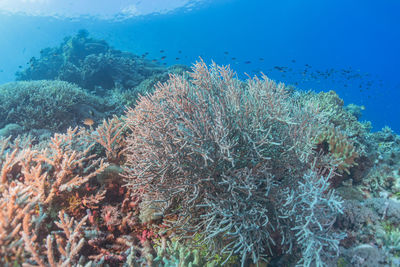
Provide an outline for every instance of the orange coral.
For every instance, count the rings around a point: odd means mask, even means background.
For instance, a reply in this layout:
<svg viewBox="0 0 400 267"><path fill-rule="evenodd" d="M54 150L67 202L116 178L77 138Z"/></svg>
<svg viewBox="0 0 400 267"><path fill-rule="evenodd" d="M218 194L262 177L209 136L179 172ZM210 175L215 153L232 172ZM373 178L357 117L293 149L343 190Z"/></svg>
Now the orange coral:
<svg viewBox="0 0 400 267"><path fill-rule="evenodd" d="M343 134L339 130L332 127L327 130L319 135L316 140L316 144L323 147L327 145L327 152L333 156L335 165L336 165L339 173L347 172L345 173L350 174L350 168L354 166L359 165L355 161L359 156L352 142Z"/></svg>

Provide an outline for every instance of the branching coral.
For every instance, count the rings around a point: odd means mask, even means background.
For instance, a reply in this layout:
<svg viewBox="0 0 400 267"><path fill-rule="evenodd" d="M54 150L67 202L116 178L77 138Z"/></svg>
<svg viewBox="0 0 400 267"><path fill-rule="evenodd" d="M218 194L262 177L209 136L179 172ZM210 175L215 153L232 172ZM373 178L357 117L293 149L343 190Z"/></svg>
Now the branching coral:
<svg viewBox="0 0 400 267"><path fill-rule="evenodd" d="M157 249L157 257L153 261L154 265L159 266L171 267L176 266L187 266L198 267L203 266L208 267L212 267L216 266L215 261L208 261L200 255L200 251L197 249L193 249L182 244L177 241L167 241L166 238L161 238L161 245Z"/></svg>
<svg viewBox="0 0 400 267"><path fill-rule="evenodd" d="M189 77L173 75L167 83L159 84L153 96L142 97L135 110L129 109L127 113L127 121L132 133L128 138L127 170L126 175L129 188L144 201L153 200L167 227L183 234L193 231L202 233L210 251L240 254L242 266L249 257L255 263L265 256L272 256L279 251L289 251L305 240L293 238L294 230L304 222L293 215L289 216L281 208L290 209L291 197L287 192L300 193L302 189L299 183L307 184L308 174L318 156L313 149L315 136L323 129L325 120L318 114L315 103L303 106L291 100L283 84L277 84L263 75L263 80L255 78L243 83L236 79L229 68L213 65L209 68L202 62L198 62ZM334 161L327 161L321 167L321 180L334 169ZM307 259L322 265L321 251ZM331 209L326 210L333 219L339 211L340 203ZM300 203L293 209L299 211L311 203ZM318 191L322 200L330 192ZM320 248L332 247L333 243L328 242ZM314 215L321 216L325 211ZM332 235L332 239L341 237Z"/></svg>
<svg viewBox="0 0 400 267"><path fill-rule="evenodd" d="M113 118L107 120L103 120L103 123L96 128L95 132L91 135L89 135L94 141L103 146L106 152L106 156L109 162L119 162L125 142L123 133L125 125L118 117L114 116Z"/></svg>
<svg viewBox="0 0 400 267"><path fill-rule="evenodd" d="M88 182L92 178L103 171L108 166L100 159L94 159L95 155L89 153L93 145L85 145L75 138L77 128L73 129L69 129L65 135L57 134L52 138L49 144L49 149L33 151L28 149L20 153L22 159L20 163L21 167L22 178L26 184L31 185L38 190L37 194L40 195L44 204L51 205L55 198L59 198L67 195L73 190Z"/></svg>
<svg viewBox="0 0 400 267"><path fill-rule="evenodd" d="M0 259L0 263L5 266L25 262L25 266L154 266L179 265L198 266L226 264L238 260L243 266L268 260L288 252L298 257L298 263L322 265L327 255L334 255L342 235L334 231L332 225L341 209L341 202L328 187L328 181L335 170L336 162L333 157L320 160L321 154L315 151L315 139L326 127L326 120L319 114L316 103L300 104L291 97L283 84L278 84L264 76L240 82L229 68L212 64L210 68L198 61L191 73L182 76L172 75L167 83L157 85L154 95L143 96L135 109L128 109L125 120L115 117L104 121L95 129L70 129L64 134L55 134L48 142L36 144L28 141L12 144L9 139L0 139L0 160L1 168L0 199L8 200L0 214L0 252L8 255Z"/></svg>
<svg viewBox="0 0 400 267"><path fill-rule="evenodd" d="M104 191L95 192L88 187L90 181L106 168L107 164L90 152L94 144L86 143L78 129L69 129L66 134L56 134L46 145L47 149L36 148L31 144L25 145L28 141L22 142L17 139L13 144L8 139L2 140L2 149L6 155L0 157L2 179L0 186L3 211L0 215L0 250L5 254L0 260L2 265L7 266L31 259L29 264L43 266L69 266L74 260L83 244L82 239L76 241L76 234L71 233L74 220L62 211L59 223L52 221L63 208L68 209L70 213L75 214L80 218L81 222L74 231L79 231L82 224L87 218L85 208L94 208L104 197ZM66 200L74 196L77 203L74 207ZM55 239L57 244L57 252L53 253L51 247ZM42 244L47 236L47 251ZM56 231L57 225L62 229L61 234Z"/></svg>
<svg viewBox="0 0 400 267"><path fill-rule="evenodd" d="M36 227L41 223L36 219L29 216L25 216L23 226L23 233L22 233L25 244L26 250L31 253L32 257L31 263L36 262L37 265L29 264L24 264L27 266L37 266L44 267L49 266L53 267L60 266L71 266L78 263L80 257L79 253L85 242L84 236L82 228L87 219L87 216L81 219L77 224L74 219L70 217L62 211L59 212L59 221L54 223L61 229L61 233L56 233L52 235L48 235L46 239L46 257L42 256L43 252L40 250L44 247L40 244L42 240L38 240L39 234L36 229L31 229L32 222L36 222ZM56 243L57 251L56 253L54 249L54 241Z"/></svg>
<svg viewBox="0 0 400 267"><path fill-rule="evenodd" d="M19 182L14 182L9 185L2 185L1 188L2 193L1 194L0 231L0 254L1 258L0 263L11 266L15 262L20 262L27 256L25 251L23 249L21 237L22 222L25 216L34 212L34 208L38 203L38 197L32 197L32 189Z"/></svg>
<svg viewBox="0 0 400 267"><path fill-rule="evenodd" d="M339 241L346 236L340 233L335 233L332 229L336 219L336 215L338 212L342 213L341 205L342 203L339 197L334 194L334 191L329 190L329 181L333 173L332 171L325 177L315 170L311 170L304 174L304 180L299 182L298 192L291 191L285 206L292 208L288 209L281 208L282 213L286 213L286 216L295 218L295 225L292 229L295 233L296 238L302 252L302 258L299 262L305 266L309 266L314 263L317 266L324 266L324 263L327 258L338 255L339 245Z"/></svg>

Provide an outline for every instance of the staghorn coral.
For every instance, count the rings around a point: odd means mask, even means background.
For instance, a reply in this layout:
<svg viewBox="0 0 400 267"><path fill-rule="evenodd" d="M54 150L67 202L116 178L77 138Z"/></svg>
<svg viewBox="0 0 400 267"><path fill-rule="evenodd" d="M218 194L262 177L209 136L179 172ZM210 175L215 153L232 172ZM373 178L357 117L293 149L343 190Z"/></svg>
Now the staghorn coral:
<svg viewBox="0 0 400 267"><path fill-rule="evenodd" d="M1 149L6 155L1 156L3 199L9 199L7 188L13 188L17 182L22 191L17 197L19 204L8 200L9 211L4 215L3 234L0 241L1 249L10 256L5 257L5 266L24 262L32 266L72 266L78 264L89 266L113 266L118 265L131 266L127 263L129 251L133 249L137 252L132 257L142 265L146 260L146 255L150 255L147 248L152 246L156 234L142 234L153 233L150 225L143 225L139 222L137 205L129 199L130 193L122 187L121 168L116 165L109 166L94 151L106 156L107 151L114 155L121 150L120 146L101 146L94 148L99 132L107 135L107 131L92 132L78 128L68 130L66 134L56 134L49 141L35 146L27 141L23 142L16 139L17 144L10 142L10 138L1 140ZM101 128L111 130L109 121L105 121ZM4 234L15 226L16 230L9 235ZM101 140L107 140L107 136L102 136ZM100 172L106 177L100 177Z"/></svg>
<svg viewBox="0 0 400 267"><path fill-rule="evenodd" d="M87 219L87 216L83 218L77 223L75 222L74 218L70 218L64 211L59 211L59 221L54 223L56 226L62 230L62 231L47 235L46 242L46 253L40 250L45 249L39 237L39 234L35 228L37 229L41 221L28 215L24 218L22 235L24 240L26 250L31 254L31 258L21 266L37 266L44 267L48 266L52 267L61 266L69 266L76 265L81 259L79 253L85 242L84 235L82 229ZM34 229L32 226L32 222L36 224ZM54 251L54 245L58 249Z"/></svg>
<svg viewBox="0 0 400 267"><path fill-rule="evenodd" d="M339 247L339 243L347 234L339 233L332 231L336 218L337 212L342 213L342 202L340 197L336 196L334 191L329 191L329 181L333 173L332 170L327 176L323 176L315 170L310 170L309 173L304 174L305 178L303 181L299 181L298 191L295 194L292 190L290 197L292 203L286 202L285 205L289 205L292 209L282 209L286 216L290 216L295 218L295 227L291 228L296 232L297 241L301 250L302 257L299 262L305 266L309 266L314 263L317 266L324 266L324 261L334 255L338 256Z"/></svg>
<svg viewBox="0 0 400 267"><path fill-rule="evenodd" d="M0 264L3 266L12 266L14 263L23 261L27 256L27 255L23 248L22 241L22 236L20 232L22 228L22 224L24 217L34 212L34 208L38 204L39 197L32 197L32 188L29 187L19 182L14 182L9 185L1 184L1 201L0 208L1 206L0 219Z"/></svg>
<svg viewBox="0 0 400 267"><path fill-rule="evenodd" d="M203 62L197 62L188 77L173 75L167 83L159 83L154 95L141 97L136 109L129 109L126 115L128 126L132 132L127 139L127 184L135 196L144 201L152 200L163 218L165 227L182 235L192 232L201 233L210 251L217 253L239 254L243 267L249 258L255 263L265 258L284 252L291 253L295 247L310 246L316 249L316 254L311 254L308 249L302 249L304 261L323 266L325 255L335 251L342 236L333 234L331 228L336 214L340 212L340 203L331 191L317 190L321 183L326 182L335 168L334 160L328 161L316 171L318 176L307 175L320 155L314 152L315 137L325 128L324 120L316 110L316 102L300 105L290 98L284 84L277 84L266 77L250 79L244 83L240 82L229 68L212 64L209 69ZM307 217L306 209L322 207L312 211L316 218L313 223L317 227L310 228L307 233L317 236L318 242L313 239L303 239L301 233L296 237L296 229L304 229L310 223L298 218L294 214L302 214ZM303 189L301 185L309 183L314 187L304 202L297 203L293 195L299 194ZM316 222L323 219L318 216L329 218L329 224ZM318 237L320 227L325 236ZM316 206L310 204L307 200L317 202ZM314 177L316 182L307 181Z"/></svg>
<svg viewBox="0 0 400 267"><path fill-rule="evenodd" d="M113 117L107 120L103 120L102 124L98 126L93 134L88 136L93 139L98 144L102 145L105 150L107 158L109 162L119 162L122 153L122 149L124 146L124 137L123 133L125 126L122 120L120 120L117 116L113 116Z"/></svg>
<svg viewBox="0 0 400 267"><path fill-rule="evenodd" d="M68 266L76 260L83 258L77 255L83 244L83 239L76 240L77 235L72 231L80 231L80 225L89 218L85 209L99 209L98 205L104 198L104 190L93 190L89 184L89 180L94 180L97 174L103 171L107 165L99 158L95 158L91 151L94 144L87 143L82 131L78 133L77 128L68 130L67 134L56 134L46 145L34 146L28 138L22 141L18 139L11 143L10 138L2 140L1 145L3 153L1 157L1 185L0 196L3 201L3 211L0 215L0 249L5 254L1 261L3 267L28 261L31 266ZM75 230L68 228L73 226L74 219L69 219L68 215L62 211L64 207L80 219L81 223L77 224ZM73 196L78 203L71 207L71 202L65 201ZM53 252L52 247L55 239L57 244L57 251ZM58 212L59 214L60 222L53 222ZM57 227L63 228L60 233ZM39 149L43 146L47 147L44 149Z"/></svg>
<svg viewBox="0 0 400 267"><path fill-rule="evenodd" d="M55 134L48 145L50 149L36 151L27 149L23 152L21 163L20 161L22 178L26 184L34 186L37 190L44 204L52 205L55 200L65 197L72 191L88 181L104 170L108 166L100 159L94 159L95 155L90 155L90 151L93 145L80 142L75 137L78 128L73 129L69 129L66 134Z"/></svg>

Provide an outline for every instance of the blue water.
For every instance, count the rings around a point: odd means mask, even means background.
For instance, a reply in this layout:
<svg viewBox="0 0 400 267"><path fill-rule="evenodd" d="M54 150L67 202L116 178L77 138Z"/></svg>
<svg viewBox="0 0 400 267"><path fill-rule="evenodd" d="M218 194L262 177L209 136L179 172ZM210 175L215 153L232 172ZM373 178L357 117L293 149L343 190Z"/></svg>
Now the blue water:
<svg viewBox="0 0 400 267"><path fill-rule="evenodd" d="M30 16L19 14L0 14L0 83L11 81L15 79L14 73L25 66L32 56L38 57L41 49L58 45L66 35L74 35L79 29L86 28L93 37L104 39L117 49L126 50L138 54L149 53L148 57L157 59L167 56L162 62L170 65L178 63L190 65L200 57L209 63L212 59L219 64L230 64L240 78L246 78L245 73L251 76L263 72L272 78L289 84L293 84L304 90L334 90L345 100L345 104L353 103L366 106L361 120L372 120L373 130L378 130L387 125L400 134L400 50L400 2L396 0L375 1L369 0L339 0L331 1L309 0L216 0L211 3L205 3L191 10L184 8L162 15L158 14L141 16L122 21L99 19L95 17L75 18L55 18L43 16Z"/></svg>

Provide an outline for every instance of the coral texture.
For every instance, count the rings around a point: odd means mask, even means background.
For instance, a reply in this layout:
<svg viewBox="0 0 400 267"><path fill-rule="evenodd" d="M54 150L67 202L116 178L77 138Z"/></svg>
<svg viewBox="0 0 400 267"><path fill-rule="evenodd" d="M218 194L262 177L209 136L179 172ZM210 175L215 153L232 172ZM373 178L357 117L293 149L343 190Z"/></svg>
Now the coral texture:
<svg viewBox="0 0 400 267"><path fill-rule="evenodd" d="M167 82L157 84L154 93L141 96L135 107L130 107L124 116L113 116L96 124L89 121L84 128L68 128L65 133L54 133L51 138L36 139L29 136L0 138L0 266L105 266L267 266L332 266L350 264L363 267L370 258L375 265L398 264L399 246L400 208L397 200L389 199L398 197L398 154L399 137L388 129L370 135L333 92L317 94L292 92L283 84L278 84L264 76L241 81L230 68L198 61L192 71L182 75L172 74ZM43 101L54 102L51 85L60 85L60 97L66 97L65 110L88 93L66 82L37 81L18 84L44 84ZM64 54L68 61L77 63L80 57L109 48L105 43L84 46L90 53L79 54L82 48L78 40L77 50L66 50ZM366 157L374 164L367 178L376 183L367 185L365 179L358 185L350 183L357 173L370 170L362 162ZM3 132L17 132L21 129L13 117ZM158 79L152 76L139 85L144 93ZM339 183L331 183L341 175L347 178ZM156 77L165 80L164 73ZM7 100L13 98L8 90ZM337 193L344 195L343 202Z"/></svg>
<svg viewBox="0 0 400 267"><path fill-rule="evenodd" d="M46 129L55 132L65 132L67 128L80 124L83 119L89 116L96 118L96 114L99 118L107 116L101 112L110 111L113 107L99 98L89 94L81 88L68 82L58 81L41 80L39 81L25 81L8 83L0 86L0 128L12 123L20 126L26 132L33 129Z"/></svg>
<svg viewBox="0 0 400 267"><path fill-rule="evenodd" d="M295 247L302 251L304 262L322 264L325 252L337 249L341 236L330 231L336 215L340 210L340 201L325 185L335 169L334 159L324 161L326 165L315 168L318 155L314 150L314 140L324 127L323 118L319 117L315 102L303 107L290 100L284 84L277 84L264 76L262 80L255 78L243 83L238 80L230 69L212 64L209 69L203 62L198 62L189 77L173 75L167 83L158 85L154 95L141 98L136 108L128 110L126 119L132 133L128 138L127 173L127 184L141 200L157 202L158 212L168 220L165 226L187 235L191 231L201 231L209 250L234 254L239 253L243 265L249 257L255 263L280 251L293 252Z"/></svg>

